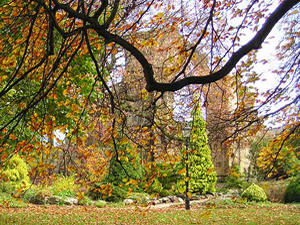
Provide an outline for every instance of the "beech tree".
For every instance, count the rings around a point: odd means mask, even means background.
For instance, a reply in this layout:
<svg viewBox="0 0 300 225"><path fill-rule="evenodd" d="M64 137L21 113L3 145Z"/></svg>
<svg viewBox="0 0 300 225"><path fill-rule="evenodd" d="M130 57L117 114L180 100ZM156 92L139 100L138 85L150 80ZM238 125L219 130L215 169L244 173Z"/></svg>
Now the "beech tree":
<svg viewBox="0 0 300 225"><path fill-rule="evenodd" d="M290 94L292 90L299 90L297 74L299 67L299 48L294 48L299 42L299 34L297 30L297 20L299 4L297 0L284 0L277 3L270 1L231 1L203 0L199 1L139 0L126 1L122 0L2 0L0 11L0 117L0 146L1 160L6 160L9 154L17 151L34 152L35 158L43 159L57 148L52 140L56 138L55 132L59 131L66 134L69 146L75 143L77 147L86 150L81 152L82 162L91 155L92 147L86 148L85 143L92 145L110 145L114 151L105 153L108 162L111 157L118 159L123 156L117 149L117 142L131 142L134 149L147 147L150 152L154 152L152 148L157 140L156 133L162 133L167 137L175 139L180 129L169 126L169 122L163 125L154 122L159 118L155 105L168 92L174 92L189 88L193 91L202 91L202 85L206 84L208 88L203 92L205 98L210 95L209 84L228 78L236 96L236 107L226 120L235 122L233 131L226 139L239 138L239 133L249 127L253 135L261 127L262 121L274 115L278 115L277 122L284 113L287 123L280 141L285 142L291 134L299 125L297 110L299 103L299 94ZM286 35L279 47L279 57L289 63L272 72L280 80L276 86L265 91L261 99L254 84L262 77L252 69L257 60L256 53L265 50L261 47L275 26L284 20L281 29ZM117 82L127 76L137 78L126 69L126 60L129 55L137 60L136 66L142 75L141 87L131 87L129 82L127 88L138 90L141 97L150 100L149 107L153 107L154 111L147 126L131 128L127 126L128 105L124 105ZM153 62L146 54L152 46L157 46L160 39L168 39L166 35L176 32L181 36L162 48L156 47L154 54L160 54L160 69L152 67ZM97 127L101 127L101 144L93 142L88 134ZM284 100L286 104L274 110L267 108ZM50 165L35 162L34 165L49 169ZM176 46L176 51L167 54L172 46ZM147 37L141 39L141 34L147 33ZM168 119L174 119L171 110ZM252 33L251 37L244 37L246 33ZM169 66L174 61L176 66ZM262 63L268 63L266 58ZM31 157L28 162L34 161Z"/></svg>

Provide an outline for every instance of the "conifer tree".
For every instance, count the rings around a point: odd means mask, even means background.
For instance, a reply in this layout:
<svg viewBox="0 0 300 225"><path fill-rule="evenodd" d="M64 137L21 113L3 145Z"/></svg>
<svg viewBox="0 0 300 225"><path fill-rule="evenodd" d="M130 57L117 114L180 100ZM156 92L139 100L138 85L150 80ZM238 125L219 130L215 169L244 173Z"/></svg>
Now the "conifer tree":
<svg viewBox="0 0 300 225"><path fill-rule="evenodd" d="M211 193L215 191L215 185L217 180L216 173L214 169L214 166L212 162L211 151L208 144L208 140L206 132L205 122L202 116L201 109L199 106L196 106L193 115L193 121L191 134L190 139L190 147L191 151L189 157L190 184L190 188L191 192L197 193L204 194L208 192Z"/></svg>

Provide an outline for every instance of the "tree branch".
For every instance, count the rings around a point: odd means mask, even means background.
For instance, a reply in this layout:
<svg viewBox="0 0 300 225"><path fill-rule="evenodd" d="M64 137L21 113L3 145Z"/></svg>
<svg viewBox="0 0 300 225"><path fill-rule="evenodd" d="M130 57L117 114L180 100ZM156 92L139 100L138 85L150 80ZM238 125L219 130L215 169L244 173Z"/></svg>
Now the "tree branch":
<svg viewBox="0 0 300 225"><path fill-rule="evenodd" d="M239 60L249 53L250 51L261 48L261 45L274 27L279 20L294 6L300 2L297 0L285 0L277 7L275 11L271 14L262 27L250 41L233 54L226 64L218 71L209 75L198 77L200 76L195 76L187 77L177 81L170 83L159 83L154 79L152 67L148 68L152 65L142 65L144 69L145 76L147 83L147 90L151 92L152 91L158 91L162 92L166 91L170 91L174 92L188 85L193 84L202 84L211 83L219 80L223 78L230 73L233 68L235 67ZM138 57L140 57L135 52L131 52L138 60L141 64L141 62Z"/></svg>

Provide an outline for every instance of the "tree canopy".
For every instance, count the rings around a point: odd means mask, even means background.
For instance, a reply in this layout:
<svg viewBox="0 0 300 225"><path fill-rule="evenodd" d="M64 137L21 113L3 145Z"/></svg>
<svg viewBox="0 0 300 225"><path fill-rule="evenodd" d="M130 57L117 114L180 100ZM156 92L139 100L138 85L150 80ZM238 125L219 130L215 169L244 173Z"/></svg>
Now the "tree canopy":
<svg viewBox="0 0 300 225"><path fill-rule="evenodd" d="M79 153L78 160L85 161L91 155L90 148L111 146L114 151L104 153L107 158L116 157L117 161L129 159L117 149L118 143L132 142L132 149L142 149L149 154L147 159L158 157L152 146L159 143L157 136L162 135L173 141L170 145L176 146L181 125L176 124L176 112L168 106L168 99L163 99L167 92L175 92L182 96L187 106L195 101L190 99L194 92L202 92L201 96L197 101L203 101L205 107L209 107L211 96L220 96L220 104L227 99L233 99L226 109L214 117L231 130L225 139L240 138L240 132L246 130L253 135L262 127L263 121L273 116L277 124L283 124L279 146L283 146L286 141L299 126L298 108L299 104L299 79L297 75L299 71L299 5L299 0L267 1L231 1L203 0L199 1L139 0L126 1L122 0L3 0L0 4L0 146L1 160L5 160L11 152L33 152L28 159L33 165L50 169L50 161L41 164L36 162L52 155L56 151L61 151L57 147L59 133L65 134L64 151L71 152L75 145L86 150ZM278 57L282 63L272 71L276 85L265 90L258 90L256 83L263 79L261 74L254 69L258 51L265 51L263 44L277 24L283 40L278 44ZM137 63L132 65L139 72L132 72L128 66L128 61L131 56ZM137 126L130 126L129 121L134 121L138 119L148 121ZM265 58L260 63L267 64L269 59ZM143 112L137 110L142 103ZM155 63L151 56L158 56ZM165 161L168 156L161 156ZM160 45L161 40L167 44ZM274 109L269 107L279 105Z"/></svg>

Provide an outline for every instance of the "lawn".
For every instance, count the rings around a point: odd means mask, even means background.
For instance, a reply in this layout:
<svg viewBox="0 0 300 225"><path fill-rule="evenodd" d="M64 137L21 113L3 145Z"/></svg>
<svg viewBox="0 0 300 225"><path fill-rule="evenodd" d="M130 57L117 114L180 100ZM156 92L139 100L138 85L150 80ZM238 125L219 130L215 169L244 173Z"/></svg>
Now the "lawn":
<svg viewBox="0 0 300 225"><path fill-rule="evenodd" d="M279 204L269 204L261 205L257 204L251 205L236 204L230 205L193 205L191 211L185 211L183 206L172 207L165 209L151 209L134 206L128 207L110 207L100 208L84 206L42 206L30 205L25 208L0 208L0 225L19 224L25 225L28 224L36 225L43 224L116 224L157 224L161 225L170 224L227 224L244 224L269 224L300 224L300 205L294 204L289 205Z"/></svg>

